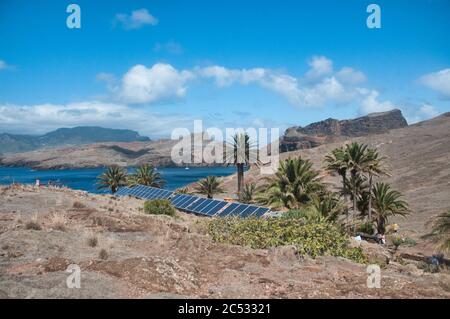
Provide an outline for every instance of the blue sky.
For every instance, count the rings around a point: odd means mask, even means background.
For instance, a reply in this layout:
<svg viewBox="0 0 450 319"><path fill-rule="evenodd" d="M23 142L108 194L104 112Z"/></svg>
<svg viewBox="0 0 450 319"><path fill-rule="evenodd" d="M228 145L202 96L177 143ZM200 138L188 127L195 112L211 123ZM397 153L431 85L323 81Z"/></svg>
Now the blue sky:
<svg viewBox="0 0 450 319"><path fill-rule="evenodd" d="M450 110L450 0L386 1L341 0L297 1L236 1L232 0L198 1L153 0L149 1L65 1L61 0L47 1L2 0L0 4L0 132L39 134L62 126L93 125L133 129L152 137L168 136L174 127L192 127L193 119L204 119L204 126L233 127L279 127L283 130L290 125L303 125L330 117L341 119L355 117L371 112L400 108L410 123L420 121ZM81 7L81 29L69 29L66 25L66 8L72 2ZM381 7L381 29L368 29L366 6L373 2Z"/></svg>

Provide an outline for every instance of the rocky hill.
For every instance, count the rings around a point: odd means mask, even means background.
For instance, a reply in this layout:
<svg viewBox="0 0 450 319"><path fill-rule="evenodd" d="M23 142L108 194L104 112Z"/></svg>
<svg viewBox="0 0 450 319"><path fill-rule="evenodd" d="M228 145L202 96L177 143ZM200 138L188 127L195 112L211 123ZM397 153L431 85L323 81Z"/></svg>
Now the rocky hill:
<svg viewBox="0 0 450 319"><path fill-rule="evenodd" d="M60 128L56 130L40 136L10 134L6 133L0 134L0 154L24 152L44 148L48 148L72 145L79 145L103 142L122 142L149 141L149 137L140 136L138 132L130 130L105 128L92 126L82 126L71 128Z"/></svg>
<svg viewBox="0 0 450 319"><path fill-rule="evenodd" d="M317 122L304 127L292 127L287 129L280 142L280 148L282 152L293 151L293 150L313 148L323 144L337 141L345 138L363 136L373 134L385 133L391 129L401 128L408 125L400 110L396 109L388 112L376 113L350 120L338 120L330 118L323 121Z"/></svg>
<svg viewBox="0 0 450 319"><path fill-rule="evenodd" d="M155 166L173 166L177 164L172 161L171 155L172 149L178 140L162 139L160 140L141 142L121 142L99 143L90 144L66 147L50 148L46 148L28 152L9 154L0 157L0 166L17 167L25 166L37 169L89 168L116 165L124 167L137 166L146 163L150 163ZM205 136L204 143L211 143ZM194 164L204 166L207 164Z"/></svg>

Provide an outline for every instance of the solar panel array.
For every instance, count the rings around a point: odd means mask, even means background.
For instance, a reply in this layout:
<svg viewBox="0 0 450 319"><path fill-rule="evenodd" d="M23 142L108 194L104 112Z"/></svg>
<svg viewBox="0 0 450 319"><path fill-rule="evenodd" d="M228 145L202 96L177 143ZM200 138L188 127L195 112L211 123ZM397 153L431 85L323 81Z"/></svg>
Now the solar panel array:
<svg viewBox="0 0 450 319"><path fill-rule="evenodd" d="M122 187L114 194L120 196L124 196L128 195L147 200L158 199L168 199L178 209L188 212L206 216L215 216L220 217L237 216L245 218L248 217L262 217L264 214L269 213L270 209L268 208L247 204L237 203L232 203L222 200L210 199L184 194L176 194L170 191L142 185L137 185L132 187Z"/></svg>

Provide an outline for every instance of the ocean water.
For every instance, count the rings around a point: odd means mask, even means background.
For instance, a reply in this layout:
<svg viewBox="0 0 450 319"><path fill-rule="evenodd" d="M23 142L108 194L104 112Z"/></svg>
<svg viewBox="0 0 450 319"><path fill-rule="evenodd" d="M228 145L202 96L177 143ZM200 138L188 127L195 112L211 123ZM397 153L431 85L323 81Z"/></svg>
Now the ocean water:
<svg viewBox="0 0 450 319"><path fill-rule="evenodd" d="M0 167L0 184L10 184L14 182L19 183L29 183L34 184L37 178L42 184L46 184L50 181L69 187L73 189L82 190L94 193L105 193L109 191L97 189L96 178L106 169L102 168L80 169L44 170L35 170L24 167L13 168L5 167ZM186 169L183 167L159 168L158 171L166 182L165 189L172 190L189 184L210 175L219 176L226 176L235 173L235 168L231 166L229 167L197 167Z"/></svg>

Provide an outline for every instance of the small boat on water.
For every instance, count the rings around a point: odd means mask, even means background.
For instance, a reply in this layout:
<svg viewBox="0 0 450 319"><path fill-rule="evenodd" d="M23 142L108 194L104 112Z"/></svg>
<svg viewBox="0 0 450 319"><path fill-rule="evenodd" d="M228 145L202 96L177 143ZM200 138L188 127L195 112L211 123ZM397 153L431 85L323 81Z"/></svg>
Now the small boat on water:
<svg viewBox="0 0 450 319"><path fill-rule="evenodd" d="M189 170L189 167L185 167L185 170Z"/></svg>

